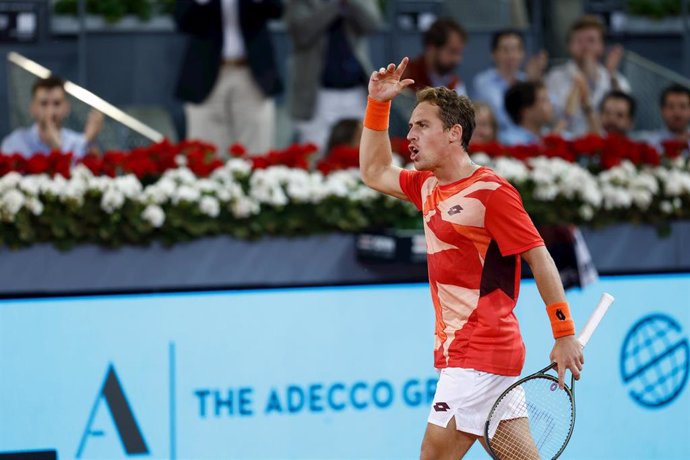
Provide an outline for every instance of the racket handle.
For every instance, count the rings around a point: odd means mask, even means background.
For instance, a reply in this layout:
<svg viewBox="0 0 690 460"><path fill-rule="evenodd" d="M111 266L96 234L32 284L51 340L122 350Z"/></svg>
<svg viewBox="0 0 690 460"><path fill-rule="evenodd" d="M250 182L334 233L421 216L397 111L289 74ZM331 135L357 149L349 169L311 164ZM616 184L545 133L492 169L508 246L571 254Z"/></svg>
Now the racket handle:
<svg viewBox="0 0 690 460"><path fill-rule="evenodd" d="M609 307L614 302L614 297L607 293L603 293L597 306L587 321L580 334L578 339L583 347L586 346L593 333L606 313Z"/></svg>

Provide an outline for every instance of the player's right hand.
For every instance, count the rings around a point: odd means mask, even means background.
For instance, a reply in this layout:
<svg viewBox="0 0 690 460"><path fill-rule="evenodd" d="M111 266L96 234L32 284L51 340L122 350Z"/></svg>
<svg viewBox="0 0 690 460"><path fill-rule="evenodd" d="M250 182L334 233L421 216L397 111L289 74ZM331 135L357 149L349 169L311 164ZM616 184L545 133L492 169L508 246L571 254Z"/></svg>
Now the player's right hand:
<svg viewBox="0 0 690 460"><path fill-rule="evenodd" d="M567 336L557 339L550 355L551 362L556 363L560 388L564 387L565 374L566 369L570 370L576 380L579 380L581 371L584 364L584 358L582 350L582 346L578 339L573 336Z"/></svg>
<svg viewBox="0 0 690 460"><path fill-rule="evenodd" d="M401 78L409 61L408 57L404 57L398 66L392 63L373 72L368 85L369 97L376 100L384 102L391 100L403 91L405 88L414 83L413 79L405 79L401 81Z"/></svg>

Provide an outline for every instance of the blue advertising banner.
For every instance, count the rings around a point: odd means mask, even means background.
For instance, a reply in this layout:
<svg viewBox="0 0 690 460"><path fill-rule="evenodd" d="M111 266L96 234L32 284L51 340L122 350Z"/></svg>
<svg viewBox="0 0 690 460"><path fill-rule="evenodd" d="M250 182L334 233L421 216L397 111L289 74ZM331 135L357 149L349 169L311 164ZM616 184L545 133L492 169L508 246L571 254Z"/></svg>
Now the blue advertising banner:
<svg viewBox="0 0 690 460"><path fill-rule="evenodd" d="M210 458L417 458L437 376L432 366L433 316L427 285L401 285L21 300L0 301L0 452L56 448L60 459L139 458L201 459ZM576 384L577 420L573 437L562 458L690 458L690 394L688 388L688 332L690 328L690 275L605 278L581 292L568 293L576 323L582 326L603 291L611 292L617 300L588 345L583 379ZM546 365L553 341L543 305L533 282L524 282L517 310L527 349L526 375ZM478 445L467 458L489 458Z"/></svg>

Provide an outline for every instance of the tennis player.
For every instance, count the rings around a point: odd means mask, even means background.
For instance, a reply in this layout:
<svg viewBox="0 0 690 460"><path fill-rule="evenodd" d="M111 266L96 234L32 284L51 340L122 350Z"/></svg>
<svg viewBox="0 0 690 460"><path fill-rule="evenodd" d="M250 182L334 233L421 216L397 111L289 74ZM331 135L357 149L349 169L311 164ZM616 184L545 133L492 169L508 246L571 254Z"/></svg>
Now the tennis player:
<svg viewBox="0 0 690 460"><path fill-rule="evenodd" d="M477 439L486 447L483 437L485 421L495 400L520 374L524 363L525 349L513 310L517 302L520 284L520 261L523 257L530 266L551 322L555 341L550 357L558 366L559 382L562 388L566 368L578 379L584 362L581 348L574 335L575 329L557 269L524 207L516 189L490 169L473 163L466 150L474 128L474 112L470 100L445 88L427 88L417 93L417 102L410 119L408 137L414 170L404 170L393 165L388 126L391 101L414 81L409 79L400 80L409 59L405 57L398 66L391 64L372 73L368 86L369 95L360 149L360 166L363 181L374 190L411 202L422 212L427 245L430 291L436 315L434 361L440 375L421 449L421 459L457 459L462 457Z"/></svg>

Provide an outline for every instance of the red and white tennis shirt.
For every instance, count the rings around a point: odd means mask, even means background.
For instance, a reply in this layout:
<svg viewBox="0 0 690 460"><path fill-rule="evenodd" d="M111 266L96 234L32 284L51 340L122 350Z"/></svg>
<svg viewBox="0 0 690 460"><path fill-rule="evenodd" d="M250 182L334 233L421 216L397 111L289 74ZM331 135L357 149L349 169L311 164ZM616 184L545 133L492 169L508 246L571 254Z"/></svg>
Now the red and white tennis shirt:
<svg viewBox="0 0 690 460"><path fill-rule="evenodd" d="M406 196L423 212L428 259L429 283L436 316L435 337L435 368L462 367L508 376L519 376L524 363L525 349L513 310L517 302L520 283L520 253L545 244L524 208L519 194L515 188L487 167L481 167L470 176L450 184L440 185L433 173L404 170L400 176L400 185Z"/></svg>

